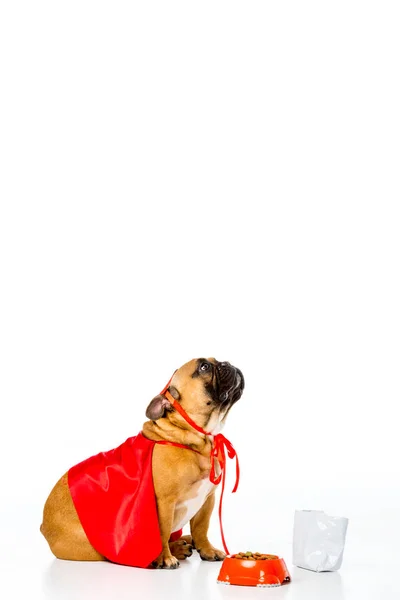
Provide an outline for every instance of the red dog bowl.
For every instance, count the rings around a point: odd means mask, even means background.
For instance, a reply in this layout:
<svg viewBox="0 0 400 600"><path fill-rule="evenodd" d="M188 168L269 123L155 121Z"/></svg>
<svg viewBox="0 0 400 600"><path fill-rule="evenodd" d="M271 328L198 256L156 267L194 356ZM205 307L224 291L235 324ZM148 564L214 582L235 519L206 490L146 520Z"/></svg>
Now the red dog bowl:
<svg viewBox="0 0 400 600"><path fill-rule="evenodd" d="M216 583L246 586L265 587L274 587L279 586L285 583L289 583L291 579L284 560L275 555L267 555L268 559L259 559L255 554L253 560L244 557L238 558L234 558L235 554L225 558L222 564Z"/></svg>

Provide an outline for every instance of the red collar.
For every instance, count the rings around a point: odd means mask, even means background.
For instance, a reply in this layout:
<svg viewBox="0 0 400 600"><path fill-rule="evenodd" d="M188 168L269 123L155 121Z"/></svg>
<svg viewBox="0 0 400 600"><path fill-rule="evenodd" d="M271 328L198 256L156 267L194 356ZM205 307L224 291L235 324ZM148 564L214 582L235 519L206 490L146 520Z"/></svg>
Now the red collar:
<svg viewBox="0 0 400 600"><path fill-rule="evenodd" d="M239 484L240 474L240 468L237 454L232 444L226 437L221 434L214 435L206 431L195 423L178 402L169 392L169 388L172 377L160 394L165 396L173 407L184 419L190 426L200 433L207 436L211 437L213 441L210 457L211 464L210 473L210 480L213 484L218 485L222 478L222 488L219 506L219 515L221 535L224 551L229 554L226 544L222 524L222 503L225 485L226 463L226 451L229 458L236 458L236 481L232 493L236 492ZM159 442L165 445L171 445L187 449L197 452L199 452L188 446L172 442ZM218 462L220 469L219 475L216 475L215 468L216 461Z"/></svg>

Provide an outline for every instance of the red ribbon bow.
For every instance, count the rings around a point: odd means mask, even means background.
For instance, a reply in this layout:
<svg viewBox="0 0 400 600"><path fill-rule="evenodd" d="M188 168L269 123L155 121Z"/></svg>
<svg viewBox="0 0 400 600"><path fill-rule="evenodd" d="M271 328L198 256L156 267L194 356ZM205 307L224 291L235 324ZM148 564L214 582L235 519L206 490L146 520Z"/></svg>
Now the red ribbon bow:
<svg viewBox="0 0 400 600"><path fill-rule="evenodd" d="M219 506L219 516L221 537L225 553L230 554L227 547L223 530L222 519L222 503L225 486L226 462L225 448L229 458L236 458L236 481L232 493L236 492L239 484L240 474L240 468L237 454L232 444L226 437L221 434L217 434L214 438L211 454L211 462L210 481L216 485L218 485L222 479L222 487ZM217 477L215 474L215 460L212 459L215 457L219 464L221 472Z"/></svg>
<svg viewBox="0 0 400 600"><path fill-rule="evenodd" d="M232 493L236 492L239 483L240 473L238 458L237 454L231 442L222 434L218 434L214 436L213 445L211 453L211 457L213 457L218 461L221 471L218 477L215 472L215 461L211 460L210 480L213 484L218 485L225 472L226 462L226 458L225 449L230 459L236 458L236 481Z"/></svg>
<svg viewBox="0 0 400 600"><path fill-rule="evenodd" d="M240 468L237 454L232 444L224 435L220 434L213 435L197 425L180 405L173 397L168 390L170 381L160 393L166 396L170 403L185 420L189 424L197 431L213 438L213 443L210 458L211 463L210 476L210 480L214 485L218 485L222 481L222 487L219 506L219 516L221 537L225 553L229 554L224 535L222 521L222 504L225 486L226 466L226 453L229 459L236 458L236 481L232 493L236 492L239 484L240 474ZM164 442L169 445L174 445L197 451L187 446L170 442ZM216 475L216 461L220 469L220 473Z"/></svg>

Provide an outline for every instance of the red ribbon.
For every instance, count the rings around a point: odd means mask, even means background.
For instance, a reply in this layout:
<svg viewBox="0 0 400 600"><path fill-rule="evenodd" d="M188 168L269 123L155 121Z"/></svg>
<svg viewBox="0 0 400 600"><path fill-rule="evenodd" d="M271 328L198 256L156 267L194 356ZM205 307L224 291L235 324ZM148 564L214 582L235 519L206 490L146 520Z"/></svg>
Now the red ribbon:
<svg viewBox="0 0 400 600"><path fill-rule="evenodd" d="M226 544L223 528L222 519L222 504L225 486L226 466L226 459L225 448L229 458L236 458L236 481L232 493L236 492L239 484L240 474L239 460L236 452L232 444L226 437L221 434L217 434L214 438L211 454L211 463L210 480L213 484L218 485L222 479L222 487L219 506L219 517L221 537L225 553L230 554ZM221 470L220 474L216 477L215 470L215 457L218 462Z"/></svg>
<svg viewBox="0 0 400 600"><path fill-rule="evenodd" d="M206 431L195 423L182 407L173 397L168 390L171 379L161 393L168 399L171 404L185 420L190 425L199 432L213 438L212 448L210 458L211 463L210 476L210 480L214 485L218 485L222 481L222 487L219 506L219 517L221 537L225 553L229 554L224 535L222 521L222 505L225 486L226 466L226 455L231 459L236 457L236 480L232 493L236 492L239 484L240 474L240 468L237 454L231 442L222 434L213 435L212 433ZM199 452L188 446L171 442L157 442L166 445L173 445ZM220 469L219 475L216 474L216 460Z"/></svg>

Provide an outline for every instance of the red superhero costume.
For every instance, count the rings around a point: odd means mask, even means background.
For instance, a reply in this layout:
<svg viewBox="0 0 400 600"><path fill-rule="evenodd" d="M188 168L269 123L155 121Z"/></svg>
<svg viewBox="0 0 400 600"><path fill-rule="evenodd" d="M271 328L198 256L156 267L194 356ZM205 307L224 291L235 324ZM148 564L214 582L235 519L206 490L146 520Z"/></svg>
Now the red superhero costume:
<svg viewBox="0 0 400 600"><path fill-rule="evenodd" d="M152 454L155 442L146 438L140 432L139 436L129 438L116 449L100 453L69 469L68 480L71 495L81 523L91 545L110 561L131 566L148 567L161 552L162 548L152 474ZM171 535L171 541L181 538L182 530Z"/></svg>
<svg viewBox="0 0 400 600"><path fill-rule="evenodd" d="M116 449L100 453L72 467L68 473L68 484L75 507L82 526L91 545L102 555L112 562L137 567L148 567L161 553L162 547L152 473L152 455L155 443L177 446L186 449L193 450L191 448L170 442L155 442L146 438L141 434L130 438ZM211 455L211 467L210 480L217 485L222 478L223 484L219 512L221 522L222 499L225 477L225 448L232 459L236 454L231 444L221 433L213 437L213 449ZM207 435L212 435L197 426L183 410L181 406L166 392L170 401L176 409L195 429ZM182 534L181 530L171 535L170 542L180 538ZM222 473L216 477L214 457L218 462ZM221 534L225 550L228 554L224 538L221 523ZM237 489L239 470L237 462L237 480L233 492Z"/></svg>

